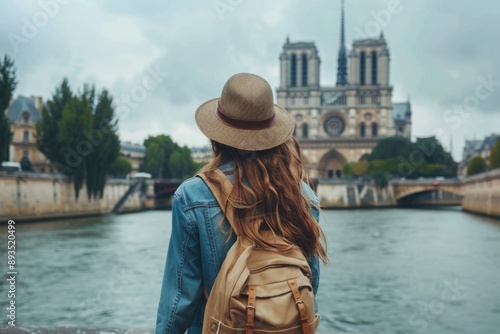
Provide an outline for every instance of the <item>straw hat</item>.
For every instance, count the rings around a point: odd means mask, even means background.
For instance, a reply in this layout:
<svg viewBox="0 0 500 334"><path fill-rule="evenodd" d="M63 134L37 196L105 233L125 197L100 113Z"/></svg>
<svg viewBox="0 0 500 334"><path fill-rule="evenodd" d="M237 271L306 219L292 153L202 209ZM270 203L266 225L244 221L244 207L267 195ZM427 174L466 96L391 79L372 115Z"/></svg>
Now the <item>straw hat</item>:
<svg viewBox="0 0 500 334"><path fill-rule="evenodd" d="M273 148L283 143L292 135L295 123L290 114L282 108L274 104L272 89L268 82L257 75L246 73L240 73L229 78L222 90L221 97L207 101L198 108L195 115L196 122L201 131L209 138L220 143L242 150L257 151Z"/></svg>

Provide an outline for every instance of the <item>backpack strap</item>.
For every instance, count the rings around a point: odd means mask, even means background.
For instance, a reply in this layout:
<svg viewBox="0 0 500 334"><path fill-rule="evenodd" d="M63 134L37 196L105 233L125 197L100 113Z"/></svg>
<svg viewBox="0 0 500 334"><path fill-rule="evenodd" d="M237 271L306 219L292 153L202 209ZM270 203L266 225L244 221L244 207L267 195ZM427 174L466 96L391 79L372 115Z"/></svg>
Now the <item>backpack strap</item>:
<svg viewBox="0 0 500 334"><path fill-rule="evenodd" d="M227 199L232 189L232 184L221 170L217 169L214 172L214 176L222 185L222 191L214 184L208 179L205 173L198 173L197 175L204 181L211 191L218 203L223 213L226 217L234 232L235 230L233 226L234 212L231 207L227 211L226 209ZM208 301L210 295L203 284L203 291L205 296Z"/></svg>
<svg viewBox="0 0 500 334"><path fill-rule="evenodd" d="M214 184L208 179L205 173L199 173L196 175L203 179L211 191L218 203L222 211L226 216L227 219L234 231L233 223L234 219L234 211L231 205L229 205L227 200L232 189L232 184L226 176L221 170L217 169L213 171L214 173L214 178L219 181L222 186L222 191Z"/></svg>
<svg viewBox="0 0 500 334"><path fill-rule="evenodd" d="M303 334L309 334L309 328L307 315L307 311L304 303L302 299L296 283L295 279L290 279L292 280L288 280L288 283L292 292L292 294L295 300L297 308L299 312L300 320Z"/></svg>
<svg viewBox="0 0 500 334"><path fill-rule="evenodd" d="M254 330L255 305L256 301L256 287L254 286L248 286L248 302L246 308L247 317L246 326L246 334L253 334Z"/></svg>

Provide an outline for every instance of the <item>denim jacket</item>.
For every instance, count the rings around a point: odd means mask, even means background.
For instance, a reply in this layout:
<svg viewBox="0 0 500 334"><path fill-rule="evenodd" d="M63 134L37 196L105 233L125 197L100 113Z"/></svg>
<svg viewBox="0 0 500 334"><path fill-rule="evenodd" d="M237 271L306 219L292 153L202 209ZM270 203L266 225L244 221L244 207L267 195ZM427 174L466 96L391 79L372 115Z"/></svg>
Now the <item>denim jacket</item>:
<svg viewBox="0 0 500 334"><path fill-rule="evenodd" d="M227 242L227 235L220 230L219 223L222 217L222 212L215 198L208 187L201 178L195 177L184 181L174 194L172 212L172 231L168 249L157 315L156 328L156 334L183 334L187 329L189 334L201 334L206 299L203 289L210 293L213 284L229 249L236 239L235 235ZM319 283L319 263L317 258L311 257L309 262L313 275L313 291L316 296ZM315 207L311 208L314 216L319 222L318 200L316 196L307 184L303 183L302 192L308 196ZM223 171L232 171L232 163L227 163L218 167ZM229 228L229 223L224 220L223 227L225 231ZM229 173L228 178L232 183L233 175ZM315 300L315 307L317 312L317 305Z"/></svg>

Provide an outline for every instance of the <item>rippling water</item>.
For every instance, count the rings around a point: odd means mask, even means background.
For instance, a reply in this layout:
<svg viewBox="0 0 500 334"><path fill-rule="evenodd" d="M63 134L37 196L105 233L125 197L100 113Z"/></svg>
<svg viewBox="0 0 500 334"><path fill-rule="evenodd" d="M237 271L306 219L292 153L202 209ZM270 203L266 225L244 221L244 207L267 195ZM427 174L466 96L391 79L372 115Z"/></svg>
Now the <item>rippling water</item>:
<svg viewBox="0 0 500 334"><path fill-rule="evenodd" d="M318 301L322 318L320 329L321 333L342 332L369 333L500 333L500 221L467 214L453 208L445 210L384 209L376 210L324 211L324 218L328 223L324 227L329 240L331 264L322 267ZM150 211L133 214L52 222L20 223L16 225L17 267L18 272L16 298L18 326L92 326L129 328L154 327L159 293L170 230L170 211ZM6 307L6 280L0 281L2 310ZM6 264L6 247L2 246L0 256ZM6 240L6 227L2 226L0 238ZM6 316L2 314L2 324L6 324Z"/></svg>

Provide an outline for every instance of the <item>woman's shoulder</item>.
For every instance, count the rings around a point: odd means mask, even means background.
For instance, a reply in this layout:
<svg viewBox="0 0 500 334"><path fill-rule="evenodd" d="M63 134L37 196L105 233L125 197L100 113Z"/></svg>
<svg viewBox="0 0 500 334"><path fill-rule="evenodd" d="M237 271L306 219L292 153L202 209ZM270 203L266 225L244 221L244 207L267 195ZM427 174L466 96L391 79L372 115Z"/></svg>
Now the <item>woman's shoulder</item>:
<svg viewBox="0 0 500 334"><path fill-rule="evenodd" d="M188 204L200 202L211 202L215 200L215 198L206 184L200 177L194 176L183 182L175 192L175 196L179 197Z"/></svg>

